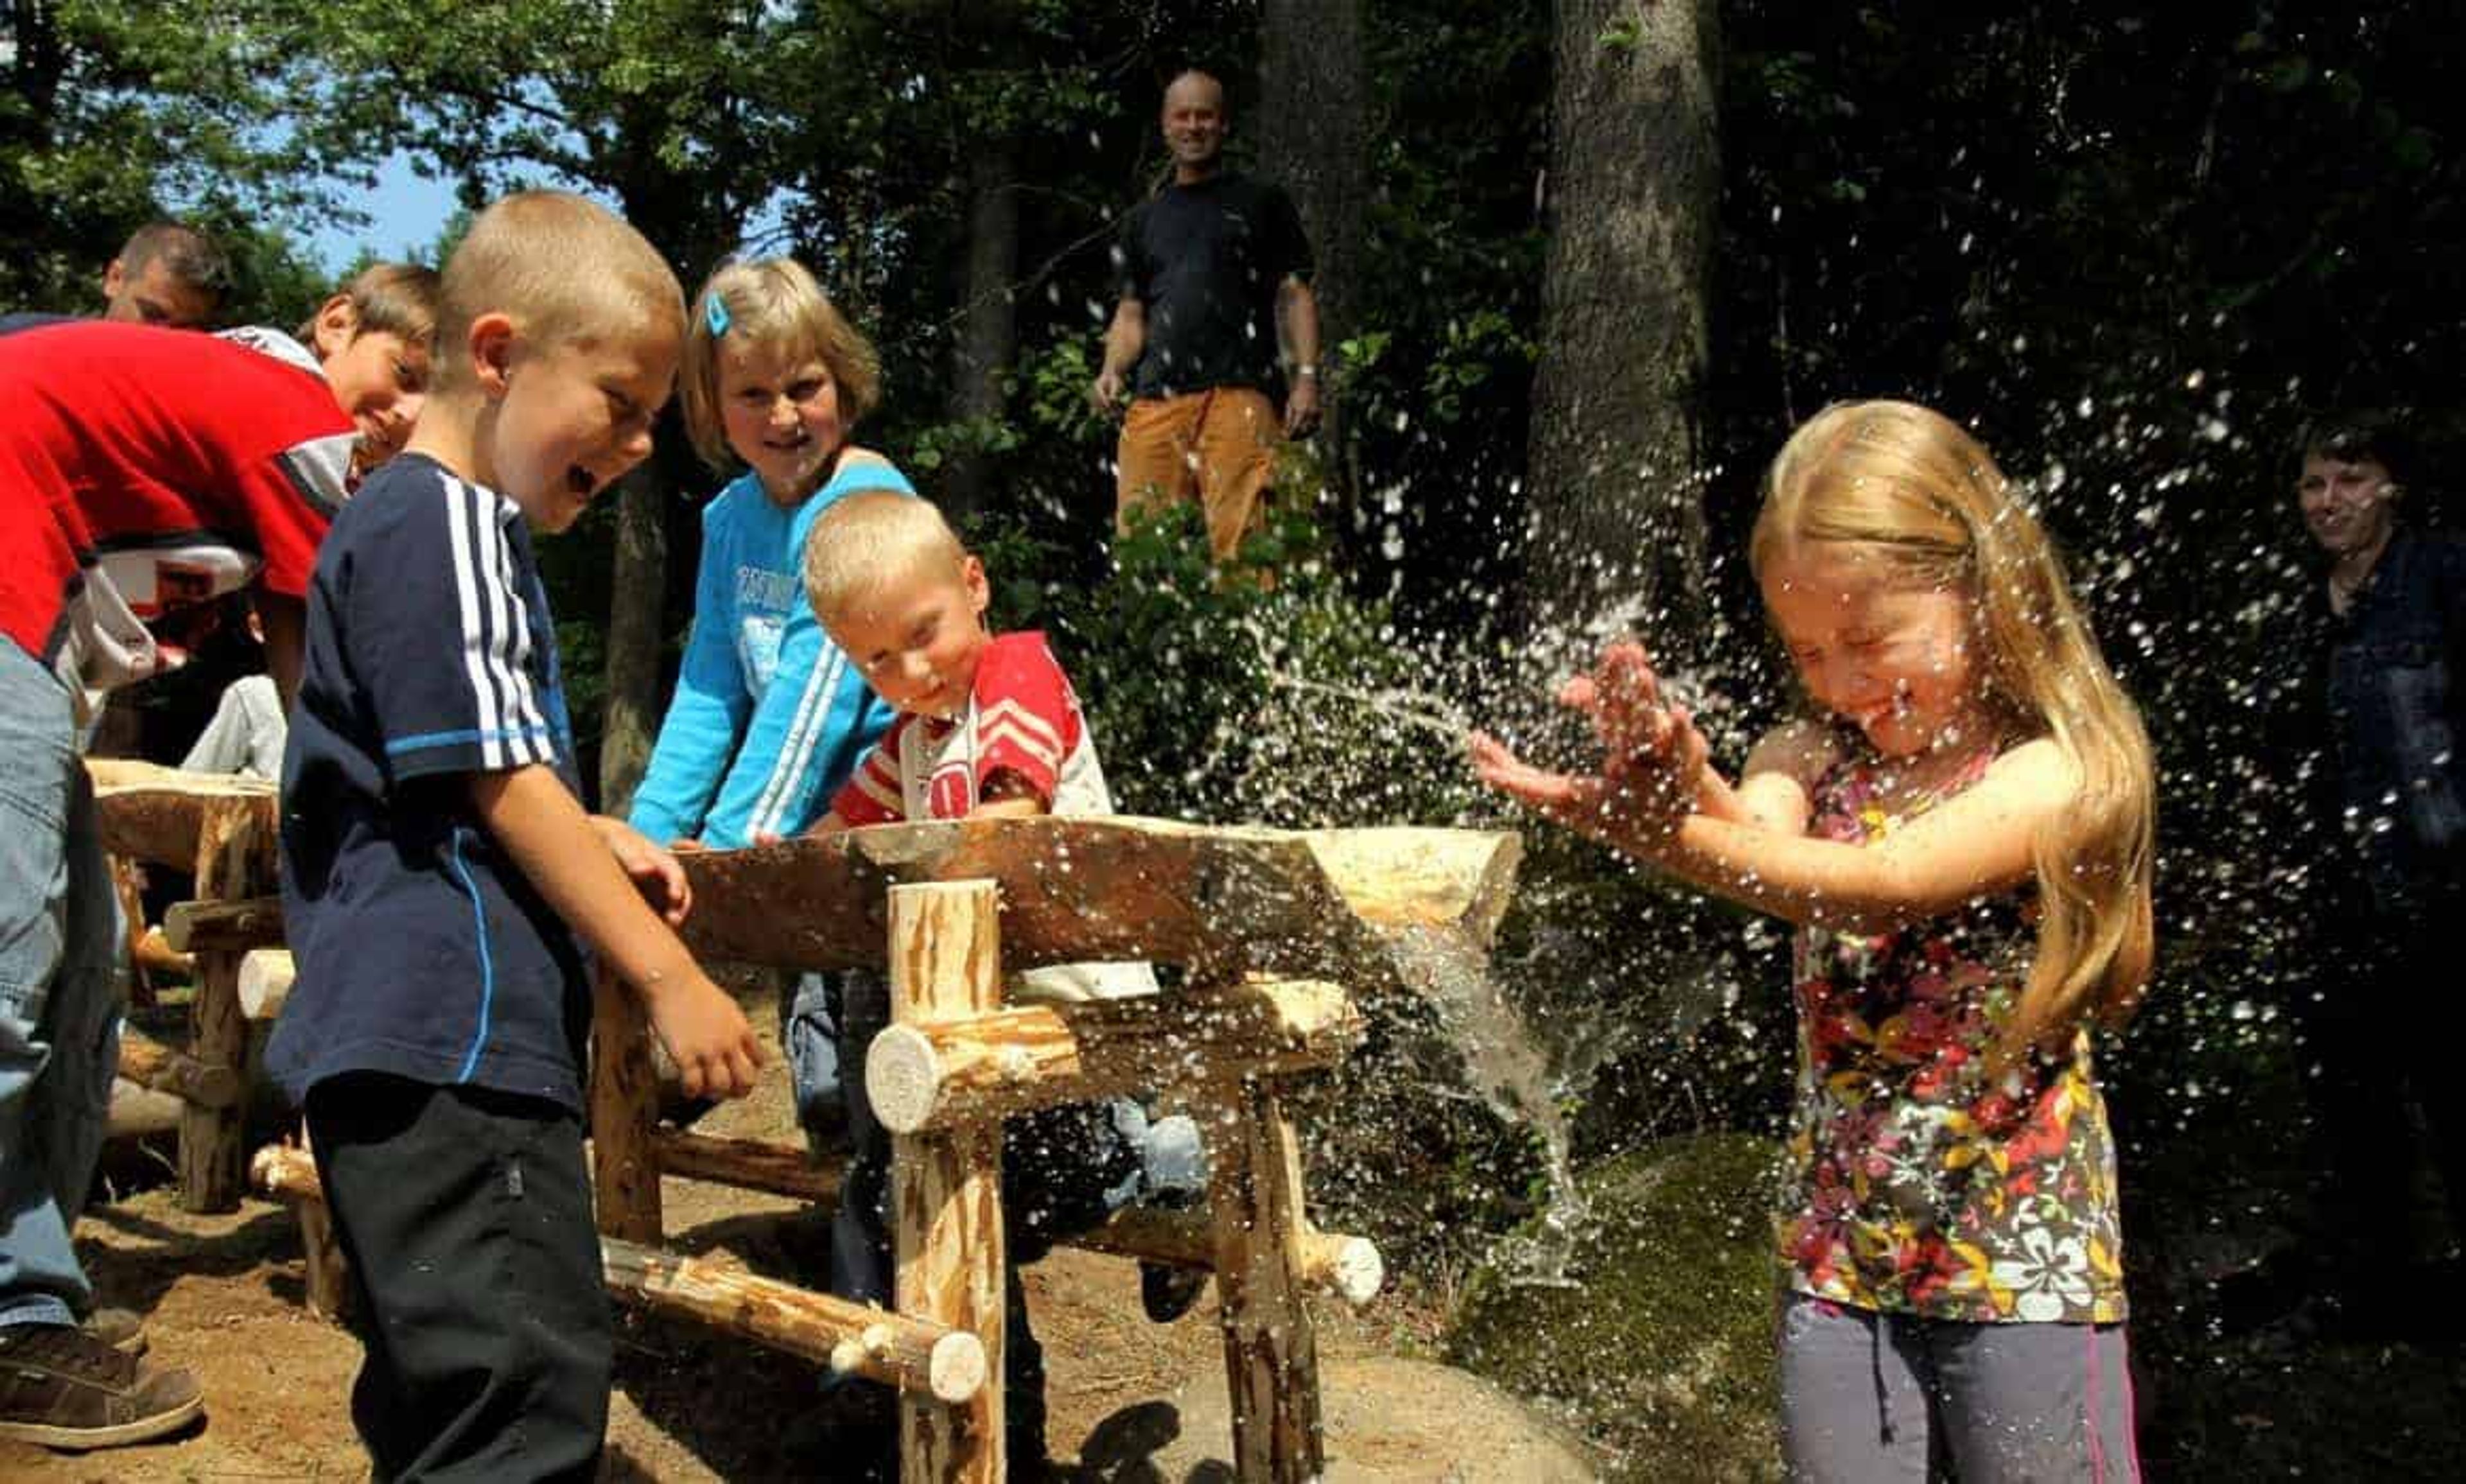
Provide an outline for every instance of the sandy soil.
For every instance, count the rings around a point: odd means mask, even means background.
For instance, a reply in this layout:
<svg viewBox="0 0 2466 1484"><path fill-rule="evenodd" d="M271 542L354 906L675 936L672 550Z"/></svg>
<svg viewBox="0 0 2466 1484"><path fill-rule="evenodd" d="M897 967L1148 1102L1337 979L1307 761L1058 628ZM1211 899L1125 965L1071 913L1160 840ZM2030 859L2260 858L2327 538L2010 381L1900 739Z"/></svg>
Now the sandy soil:
<svg viewBox="0 0 2466 1484"><path fill-rule="evenodd" d="M347 1392L361 1355L356 1339L306 1312L299 1244L288 1208L253 1200L230 1216L184 1215L164 1184L96 1204L80 1228L83 1254L103 1299L146 1314L152 1359L194 1368L208 1396L205 1424L159 1444L78 1456L0 1442L0 1479L142 1481L347 1479L366 1477L367 1466L347 1415ZM823 1428L815 1370L804 1362L684 1324L621 1314L606 1478L677 1480L843 1477L844 1436ZM1152 1325L1141 1315L1132 1263L1065 1249L1027 1271L1031 1309L1048 1353L1051 1448L1068 1461L1097 1438L1085 1477L1152 1477L1111 1446L1158 1402L1224 1383L1211 1297L1172 1326ZM730 1250L755 1270L794 1278L816 1227L793 1202L673 1180L665 1185L669 1244L684 1251ZM1389 1298L1356 1317L1331 1304L1316 1310L1323 1362L1421 1348L1429 1316ZM710 1133L779 1138L789 1130L785 1081L775 1065L756 1097L713 1113L701 1126ZM123 1148L108 1168L123 1181L163 1162Z"/></svg>

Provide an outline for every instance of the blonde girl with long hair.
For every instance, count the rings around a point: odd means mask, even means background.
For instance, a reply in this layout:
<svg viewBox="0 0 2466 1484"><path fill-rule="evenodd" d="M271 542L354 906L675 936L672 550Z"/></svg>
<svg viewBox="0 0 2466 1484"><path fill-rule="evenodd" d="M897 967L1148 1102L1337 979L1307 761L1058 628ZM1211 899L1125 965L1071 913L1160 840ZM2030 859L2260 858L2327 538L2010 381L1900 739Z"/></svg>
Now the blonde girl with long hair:
<svg viewBox="0 0 2466 1484"><path fill-rule="evenodd" d="M1473 736L1475 771L1490 786L1705 889L1794 923L1800 1060L1788 1182L1778 1221L1783 1450L1796 1479L1924 1478L1932 1448L1966 1480L2136 1478L2113 1137L2093 1070L2091 1023L2121 1024L2151 970L2154 776L2141 721L2103 660L2042 526L1976 439L1939 413L1878 400L1831 406L1795 432L1771 467L1749 554L1771 624L1801 680L1809 712L1761 739L1734 786L1707 766L1708 747L1686 710L1666 701L1641 645L1618 644L1560 697L1591 717L1604 752L1596 773L1572 776L1529 766L1495 737Z"/></svg>

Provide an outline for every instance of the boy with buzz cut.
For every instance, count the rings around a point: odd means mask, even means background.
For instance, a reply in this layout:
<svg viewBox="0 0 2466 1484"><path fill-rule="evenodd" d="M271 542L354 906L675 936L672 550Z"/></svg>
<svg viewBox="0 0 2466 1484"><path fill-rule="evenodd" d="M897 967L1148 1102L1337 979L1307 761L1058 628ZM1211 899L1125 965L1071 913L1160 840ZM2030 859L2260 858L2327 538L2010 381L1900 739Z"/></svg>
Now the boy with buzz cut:
<svg viewBox="0 0 2466 1484"><path fill-rule="evenodd" d="M670 393L683 329L682 290L663 261L632 228L582 197L540 191L508 197L482 214L442 272L434 388L406 451L363 486L320 551L308 596L306 663L284 766L282 891L299 980L267 1053L270 1069L302 1105L366 1330L352 1412L380 1479L592 1478L602 1448L614 1346L582 1152L582 1068L591 1009L583 956L594 951L639 996L689 1094L741 1095L751 1089L761 1053L738 1007L699 970L672 931L688 903L676 860L617 821L585 815L578 795L549 615L527 528L559 532L651 449L651 420Z"/></svg>
<svg viewBox="0 0 2466 1484"><path fill-rule="evenodd" d="M874 490L847 495L817 519L804 551L804 579L818 621L898 715L810 833L908 821L1112 813L1112 803L1078 700L1042 633L991 634L984 620L990 594L985 573L932 504L908 495ZM1014 1266L1131 1203L1185 1204L1204 1192L1204 1166L1196 1124L1184 1114L1150 1122L1136 1102L1118 1099L1045 1110L1007 1121L1003 1153L1004 1195ZM834 1287L848 1298L887 1303L887 1143L863 1091L863 1050L887 1022L887 991L877 977L851 974L843 987L841 1058L853 1147L833 1235ZM1005 1346L1009 1449L1014 1468L1042 1467L1042 1355L1012 1280ZM1063 965L1020 974L1011 988L1019 999L1080 1001L1155 994L1157 981L1143 962ZM1142 1303L1158 1323L1179 1316L1197 1297L1203 1272L1142 1265Z"/></svg>

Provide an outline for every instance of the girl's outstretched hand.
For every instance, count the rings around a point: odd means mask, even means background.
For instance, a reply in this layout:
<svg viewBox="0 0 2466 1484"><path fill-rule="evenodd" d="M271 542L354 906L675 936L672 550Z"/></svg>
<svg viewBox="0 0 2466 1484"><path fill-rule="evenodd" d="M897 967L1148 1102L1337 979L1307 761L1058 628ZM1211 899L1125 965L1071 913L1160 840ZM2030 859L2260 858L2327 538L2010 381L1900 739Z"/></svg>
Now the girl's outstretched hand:
<svg viewBox="0 0 2466 1484"><path fill-rule="evenodd" d="M1607 646L1591 671L1574 677L1561 686L1556 697L1559 704L1586 714L1608 757L1621 758L1641 751L1666 748L1670 735L1671 709L1666 706L1648 652L1642 642L1627 639Z"/></svg>
<svg viewBox="0 0 2466 1484"><path fill-rule="evenodd" d="M1692 811L1708 750L1701 735L1680 710L1664 727L1665 746L1627 754L1599 776L1560 774L1536 767L1518 757L1502 740L1477 731L1468 740L1474 771L1481 781L1562 824L1623 848L1647 849L1670 836Z"/></svg>

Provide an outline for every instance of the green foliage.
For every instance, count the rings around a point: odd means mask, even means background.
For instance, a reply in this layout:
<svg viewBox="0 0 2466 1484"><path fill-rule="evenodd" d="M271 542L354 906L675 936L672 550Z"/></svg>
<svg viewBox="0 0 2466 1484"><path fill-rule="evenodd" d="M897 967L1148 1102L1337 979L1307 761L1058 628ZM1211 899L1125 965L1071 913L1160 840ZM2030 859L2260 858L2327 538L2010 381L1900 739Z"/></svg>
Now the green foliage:
<svg viewBox="0 0 2466 1484"><path fill-rule="evenodd" d="M1423 695L1433 657L1402 640L1385 605L1352 596L1328 559L1328 540L1306 513L1289 510L1244 547L1240 567L1222 573L1212 563L1194 507L1181 505L1142 523L1113 546L1115 571L1092 586L1020 579L1059 565L1055 554L1011 525L980 529L974 539L996 581L1000 625L1048 629L1087 707L1118 803L1128 813L1301 827L1455 819L1474 795L1461 761L1461 727L1446 700Z"/></svg>
<svg viewBox="0 0 2466 1484"><path fill-rule="evenodd" d="M181 0L137 7L64 0L11 6L0 23L0 306L85 312L95 308L101 272L132 229L158 215L176 214L242 243L243 270L284 276L250 254L279 239L280 229L303 226L325 200L307 150L282 125L299 100L288 87L291 75L261 32L235 21L225 7ZM243 277L244 302L258 290Z"/></svg>

